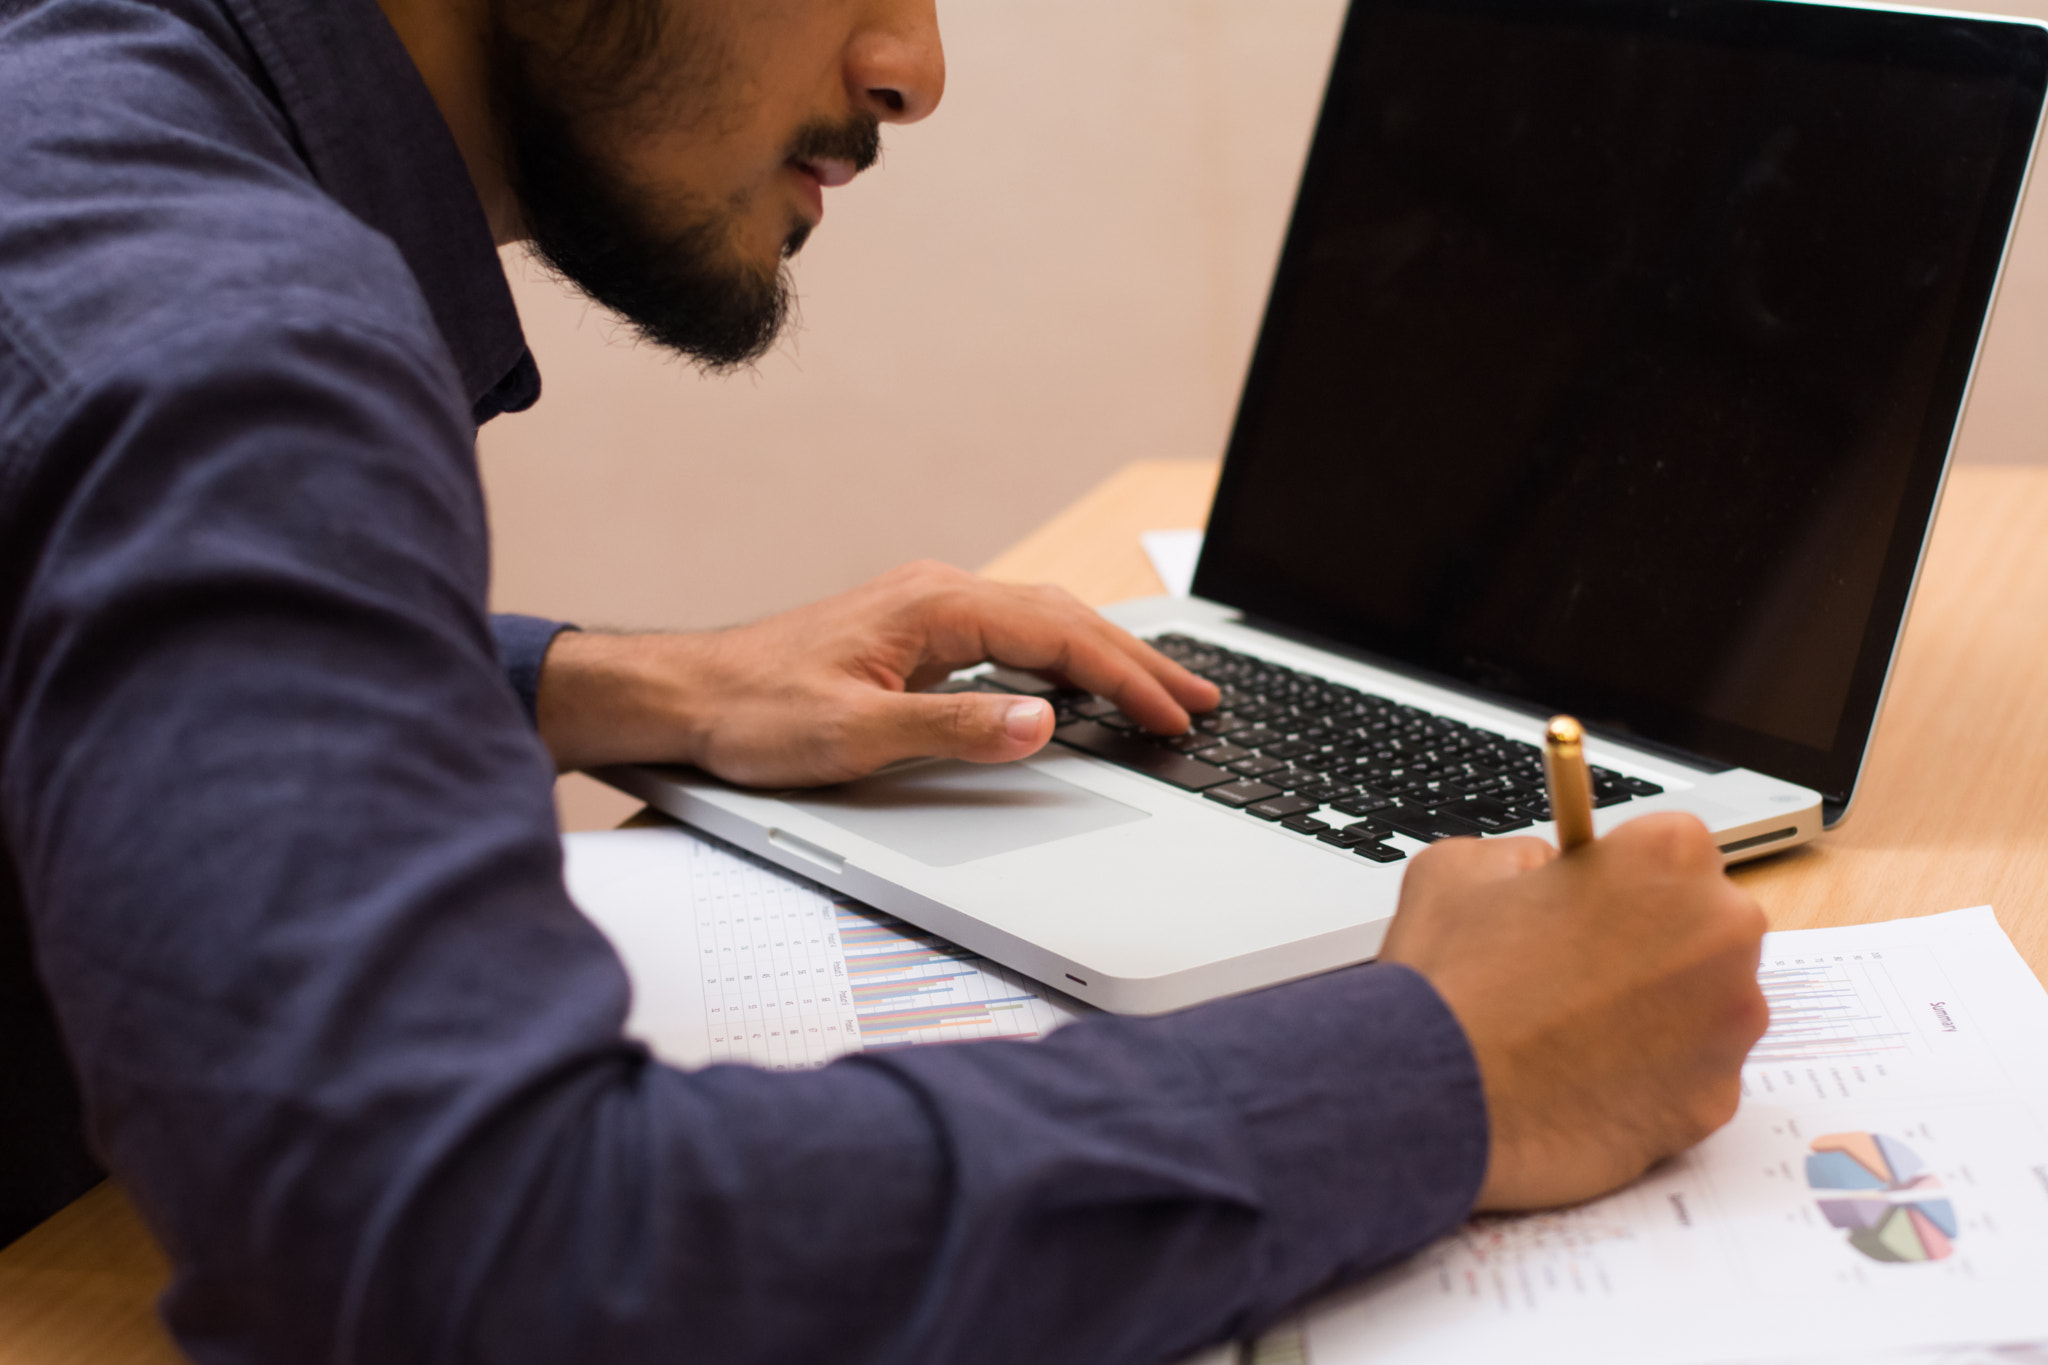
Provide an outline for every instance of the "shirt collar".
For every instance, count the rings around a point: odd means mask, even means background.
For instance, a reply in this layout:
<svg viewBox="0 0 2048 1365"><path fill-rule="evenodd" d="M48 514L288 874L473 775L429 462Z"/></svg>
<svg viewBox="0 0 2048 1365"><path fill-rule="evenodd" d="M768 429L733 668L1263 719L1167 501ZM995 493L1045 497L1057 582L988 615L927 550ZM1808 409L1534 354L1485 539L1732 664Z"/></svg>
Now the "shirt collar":
<svg viewBox="0 0 2048 1365"><path fill-rule="evenodd" d="M394 242L412 270L455 361L478 423L532 406L539 396L540 376L523 334L490 228L456 143L404 46L373 0L226 0L274 84L314 176L336 201Z"/></svg>

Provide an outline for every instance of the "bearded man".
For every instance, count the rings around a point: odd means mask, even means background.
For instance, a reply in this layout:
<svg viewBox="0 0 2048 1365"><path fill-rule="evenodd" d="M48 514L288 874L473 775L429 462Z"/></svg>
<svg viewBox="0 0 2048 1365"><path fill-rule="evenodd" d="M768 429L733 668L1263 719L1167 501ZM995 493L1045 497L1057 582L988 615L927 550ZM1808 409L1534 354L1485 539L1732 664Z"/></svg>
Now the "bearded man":
<svg viewBox="0 0 2048 1365"><path fill-rule="evenodd" d="M1217 700L1213 689L1065 597L920 565L826 604L716 636L605 637L485 612L489 551L473 453L476 426L540 396L495 248L520 239L648 337L715 370L744 365L772 343L789 307L785 263L822 219L825 193L875 163L881 125L914 123L939 104L944 69L931 0L12 0L0 17L0 870L0 1233L17 1231L106 1168L125 1184L176 1266L165 1314L195 1360L226 1361L1153 1361L1261 1327L1320 1287L1402 1256L1481 1207L1536 1207L1605 1191L1726 1120L1763 1007L1752 978L1761 924L1698 825L1647 819L1563 863L1529 840L1447 843L1416 860L1383 962L1157 1020L1084 1019L1039 1044L981 1044L850 1059L812 1075L665 1068L622 1035L628 986L613 953L564 896L549 787L556 770L637 759L688 762L743 784L830 783L915 754L1005 762L1048 741L1043 702L917 690L983 658L1064 675L1165 734Z"/></svg>

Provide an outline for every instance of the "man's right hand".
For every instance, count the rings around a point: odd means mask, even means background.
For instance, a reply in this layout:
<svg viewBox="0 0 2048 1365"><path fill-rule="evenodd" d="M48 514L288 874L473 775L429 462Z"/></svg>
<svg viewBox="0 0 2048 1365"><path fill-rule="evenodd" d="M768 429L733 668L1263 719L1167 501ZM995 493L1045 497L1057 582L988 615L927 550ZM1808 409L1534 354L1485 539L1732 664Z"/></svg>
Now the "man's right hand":
<svg viewBox="0 0 2048 1365"><path fill-rule="evenodd" d="M1768 1009L1755 978L1765 920L1757 904L1727 878L1711 834L1690 816L1656 815L1638 819L1565 858L1537 839L1445 841L1414 859L1381 959L1406 964L1430 980L1464 1027L1479 1063L1492 1132L1491 1157L1477 1207L1494 1210L1531 1209L1581 1202L1630 1182L1656 1162L1692 1146L1734 1116L1742 1061L1768 1025Z"/></svg>

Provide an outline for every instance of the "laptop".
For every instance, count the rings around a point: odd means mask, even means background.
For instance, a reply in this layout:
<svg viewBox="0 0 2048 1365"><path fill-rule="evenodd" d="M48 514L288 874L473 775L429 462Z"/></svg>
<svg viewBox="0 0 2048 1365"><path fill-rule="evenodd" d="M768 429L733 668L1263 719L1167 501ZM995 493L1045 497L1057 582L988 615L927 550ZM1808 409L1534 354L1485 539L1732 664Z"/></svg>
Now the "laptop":
<svg viewBox="0 0 2048 1365"><path fill-rule="evenodd" d="M607 780L688 823L1112 1012L1155 1013L1372 958L1395 909L1407 858L1438 837L1551 836L1536 743L1553 712L1586 722L1602 830L1654 810L1694 813L1734 862L1810 841L1850 814L2038 139L2048 75L2048 28L2028 21L1779 0L1356 0L1345 28L1224 466L1192 597L1131 601L1106 614L1225 688L1224 708L1172 741L1143 735L1106 703L1006 669L983 669L947 685L1046 694L1058 707L1057 743L1018 765L915 762L830 791L748 792L685 769L612 769Z"/></svg>

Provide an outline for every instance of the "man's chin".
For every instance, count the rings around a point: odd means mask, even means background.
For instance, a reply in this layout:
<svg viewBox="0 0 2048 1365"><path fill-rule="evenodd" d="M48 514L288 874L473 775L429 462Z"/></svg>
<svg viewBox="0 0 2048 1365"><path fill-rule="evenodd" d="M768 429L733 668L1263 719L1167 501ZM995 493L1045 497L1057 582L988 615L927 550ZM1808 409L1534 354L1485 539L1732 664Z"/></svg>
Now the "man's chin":
<svg viewBox="0 0 2048 1365"><path fill-rule="evenodd" d="M648 287L645 280L633 290L612 289L608 298L586 289L591 296L625 319L646 340L689 361L708 372L719 373L742 369L765 357L784 333L794 297L787 274L779 270L762 275L749 272L720 277L703 275L672 283L674 288Z"/></svg>

